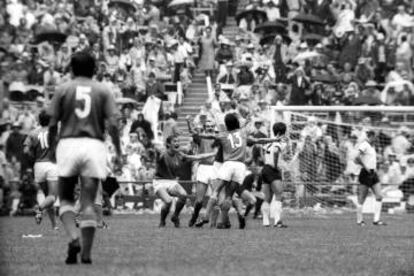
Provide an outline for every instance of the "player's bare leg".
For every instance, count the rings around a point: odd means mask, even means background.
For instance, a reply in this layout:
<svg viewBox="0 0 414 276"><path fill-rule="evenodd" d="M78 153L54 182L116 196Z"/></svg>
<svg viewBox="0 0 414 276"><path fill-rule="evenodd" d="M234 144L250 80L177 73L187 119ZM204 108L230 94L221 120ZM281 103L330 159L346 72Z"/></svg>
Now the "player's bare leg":
<svg viewBox="0 0 414 276"><path fill-rule="evenodd" d="M66 264L77 264L77 256L81 250L80 246L79 235L76 225L75 220L76 213L75 206L74 190L76 185L78 181L78 177L59 177L58 184L58 191L60 202L59 215L65 230L70 239L68 246L68 255L66 259Z"/></svg>
<svg viewBox="0 0 414 276"><path fill-rule="evenodd" d="M173 199L165 188L161 188L157 191L156 195L162 200L164 204L162 208L161 207L160 222L159 227L165 227L166 225L166 219L169 213L172 203L172 201Z"/></svg>
<svg viewBox="0 0 414 276"><path fill-rule="evenodd" d="M261 207L263 223L263 226L267 227L270 226L270 203L273 195L271 193L271 189L270 185L265 184L263 185L262 186L262 190L264 194L264 199Z"/></svg>
<svg viewBox="0 0 414 276"><path fill-rule="evenodd" d="M356 212L357 220L357 224L364 227L365 223L363 219L362 207L367 197L369 188L367 186L363 185L358 185L358 195Z"/></svg>
<svg viewBox="0 0 414 276"><path fill-rule="evenodd" d="M82 242L82 246L81 259L82 263L91 263L91 251L93 243L95 233L97 225L97 217L94 205L95 201L100 180L97 178L85 177L81 177L81 193L80 197L81 209L81 220L79 226L81 230Z"/></svg>
<svg viewBox="0 0 414 276"><path fill-rule="evenodd" d="M271 216L272 217L274 217L274 226L278 228L287 228L287 227L282 221L282 200L283 186L283 182L280 180L276 180L271 183L270 187L275 198L275 201L274 208L270 210Z"/></svg>
<svg viewBox="0 0 414 276"><path fill-rule="evenodd" d="M375 196L376 202L375 200L374 211L374 215L373 224L379 226L384 226L387 224L380 220L380 218L382 209L382 198L381 185L382 184L378 183L372 186L372 190Z"/></svg>
<svg viewBox="0 0 414 276"><path fill-rule="evenodd" d="M198 182L196 185L196 197L194 205L194 211L191 218L189 222L189 227L193 227L196 222L199 216L200 210L202 209L204 197L206 194L208 186L204 183Z"/></svg>
<svg viewBox="0 0 414 276"><path fill-rule="evenodd" d="M185 205L187 198L187 194L183 187L181 185L177 184L171 192L170 190L170 194L178 198L176 204L174 212L171 218L171 220L176 228L180 227L180 223L179 216L182 210Z"/></svg>

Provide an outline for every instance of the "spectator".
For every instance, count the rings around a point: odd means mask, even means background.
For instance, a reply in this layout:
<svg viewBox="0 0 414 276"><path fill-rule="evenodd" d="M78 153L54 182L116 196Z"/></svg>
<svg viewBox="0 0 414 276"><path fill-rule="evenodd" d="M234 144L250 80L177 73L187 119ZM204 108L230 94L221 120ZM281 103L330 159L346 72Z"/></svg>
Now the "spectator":
<svg viewBox="0 0 414 276"><path fill-rule="evenodd" d="M153 96L154 96L160 99L161 100L167 100L167 96L165 94L165 89L163 84L157 80L155 75L152 71L148 76L148 81L147 79L145 94L146 98Z"/></svg>
<svg viewBox="0 0 414 276"><path fill-rule="evenodd" d="M19 123L15 122L12 126L12 131L9 136L6 142L6 157L9 162L22 162L24 157L23 156L23 143L25 139L25 134L24 136L21 132L21 126Z"/></svg>
<svg viewBox="0 0 414 276"><path fill-rule="evenodd" d="M291 85L290 97L289 102L290 105L306 105L308 102L308 92L307 92L310 88L310 82L308 78L305 74L305 71L300 67L295 70L295 74L288 79L288 81Z"/></svg>
<svg viewBox="0 0 414 276"><path fill-rule="evenodd" d="M180 133L179 129L178 131L177 118L178 118L177 114L173 112L174 113L168 114L166 115L166 119L164 123L163 130L163 138L171 136L179 137Z"/></svg>
<svg viewBox="0 0 414 276"><path fill-rule="evenodd" d="M150 122L144 119L144 117L142 113L139 113L137 117L137 120L133 122L131 126L130 133L133 132L138 133L140 128L145 134L147 138L148 137L151 141L154 137L154 134L153 134Z"/></svg>
<svg viewBox="0 0 414 276"><path fill-rule="evenodd" d="M215 48L217 44L215 37L212 34L212 28L208 26L205 30L205 35L200 39L201 49L201 57L199 63L199 68L205 72L206 76L208 76L212 77L212 73L214 69L214 64Z"/></svg>

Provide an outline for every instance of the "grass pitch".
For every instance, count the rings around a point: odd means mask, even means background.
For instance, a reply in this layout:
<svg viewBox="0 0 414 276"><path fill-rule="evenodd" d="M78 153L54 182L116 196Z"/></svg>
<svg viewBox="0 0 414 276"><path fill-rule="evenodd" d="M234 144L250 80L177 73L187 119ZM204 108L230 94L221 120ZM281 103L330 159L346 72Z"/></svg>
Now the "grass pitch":
<svg viewBox="0 0 414 276"><path fill-rule="evenodd" d="M35 225L33 217L0 218L0 275L121 275L298 275L414 275L414 219L413 215L384 216L389 225L385 227L375 227L367 220L367 226L363 228L356 226L354 216L348 215L313 216L301 217L289 216L284 221L289 224L289 229L262 228L259 221L249 219L246 230L190 229L186 227L189 217L182 216L182 229L175 229L170 222L165 230L157 228L159 216L153 215L120 215L106 218L111 229L98 230L92 258L94 262L92 266L80 265L70 266L64 265L67 239L61 225L59 232L53 232L46 217L40 226ZM21 238L25 234L43 234L41 238ZM232 225L238 226L233 215Z"/></svg>

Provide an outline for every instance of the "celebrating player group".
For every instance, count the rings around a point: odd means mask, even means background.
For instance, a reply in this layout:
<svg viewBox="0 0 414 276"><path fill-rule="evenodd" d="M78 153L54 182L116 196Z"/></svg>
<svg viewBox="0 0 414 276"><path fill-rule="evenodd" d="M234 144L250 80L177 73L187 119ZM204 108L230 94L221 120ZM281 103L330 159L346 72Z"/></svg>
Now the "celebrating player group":
<svg viewBox="0 0 414 276"><path fill-rule="evenodd" d="M95 61L89 54L80 52L73 55L71 59L72 80L60 86L55 93L48 110L40 113L39 118L40 128L30 135L25 144L25 152L32 155L35 160L34 168L35 180L44 191L46 197L36 208L36 220L39 224L44 210L48 212L53 227L57 227L52 209L56 199L60 202L59 217L69 238L66 260L66 264L92 264L91 250L100 215L95 208L96 199L100 192L100 184L107 176L107 150L104 141L106 133L112 138L116 155L115 162L116 166L121 166L121 154L120 137L117 126L118 116L115 100L111 92L102 84L94 80ZM166 227L174 196L177 198L174 211L170 219L175 227L180 227L180 213L188 198L187 192L178 182L184 168L195 161L199 162L196 178L196 196L193 213L188 223L188 227L201 227L207 223L219 229L230 229L229 210L233 205L237 213L240 229L246 228L246 214L256 203L257 199L252 190L251 172L246 167L247 147L256 144L260 145L263 154L264 166L261 171L263 202L261 209L264 227L269 227L272 223L277 228L288 227L282 220L282 195L283 189L282 174L279 164L281 157L289 147L289 142L286 136L286 125L280 121L272 126L272 138L255 138L249 135L242 123L243 119L235 113L228 113L218 125L208 120L203 131L192 131L194 139L199 147L199 154L189 154L180 149L177 137L166 137L165 149L156 151L156 172L153 182L154 192L163 202L160 217L159 227ZM373 141L373 133L369 133L367 142L361 147L358 161L363 167L360 177L361 187L360 206L365 199L368 187L376 192L379 211L381 199L374 166L375 151L371 145ZM200 216L204 198L210 190L210 195L205 214ZM80 185L79 208L75 208L75 188ZM379 212L375 212L374 225L385 225L379 218ZM358 224L363 225L361 207L358 206ZM74 220L80 213L79 230ZM246 211L242 210L243 202L246 206Z"/></svg>

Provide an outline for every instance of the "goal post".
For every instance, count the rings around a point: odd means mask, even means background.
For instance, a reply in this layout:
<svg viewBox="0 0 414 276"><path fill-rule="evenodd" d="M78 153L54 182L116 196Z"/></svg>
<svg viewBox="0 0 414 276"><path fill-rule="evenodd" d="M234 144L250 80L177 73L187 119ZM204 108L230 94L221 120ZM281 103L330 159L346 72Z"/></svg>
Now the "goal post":
<svg viewBox="0 0 414 276"><path fill-rule="evenodd" d="M314 202L338 204L349 196L355 195L357 180L360 168L354 161L356 156L359 143L366 139L366 131L371 130L378 134L376 145L378 164L378 170L384 169L389 163L390 154L394 156L393 139L402 132L414 133L414 107L396 106L270 106L270 112L269 123L282 122L286 123L290 144L287 151L281 158L280 163L286 185L291 186L295 191L296 196L300 197L305 195L313 198ZM396 160L403 163L405 156L396 153ZM389 180L380 177L380 181L386 182Z"/></svg>

